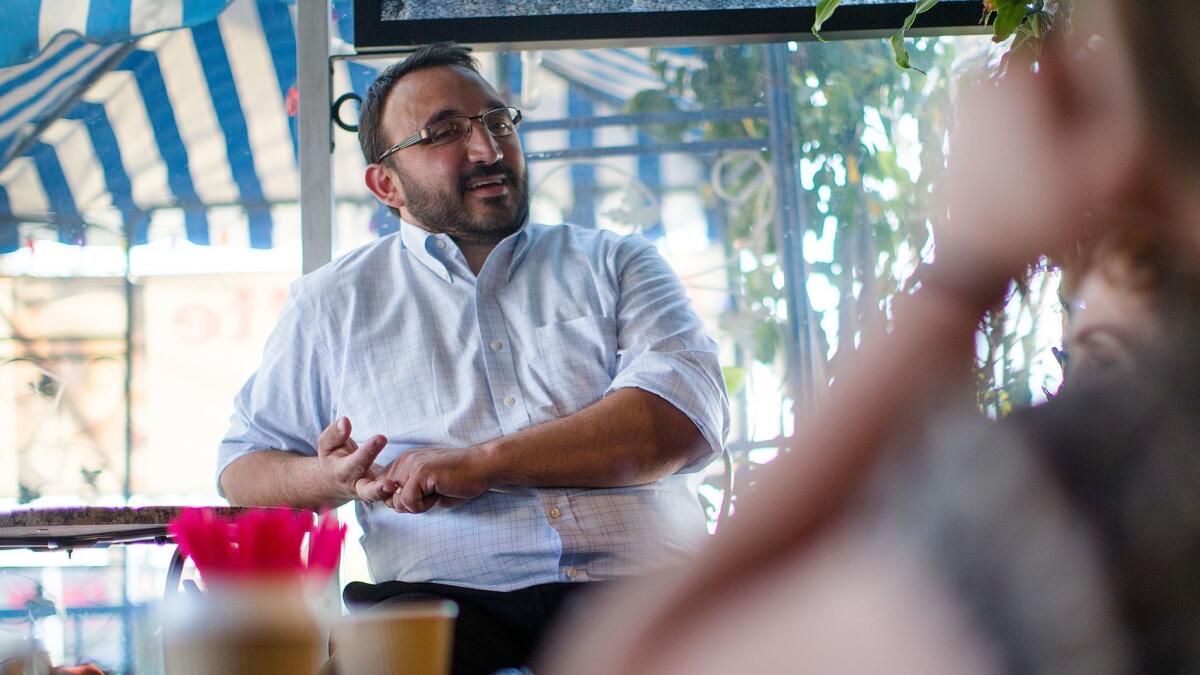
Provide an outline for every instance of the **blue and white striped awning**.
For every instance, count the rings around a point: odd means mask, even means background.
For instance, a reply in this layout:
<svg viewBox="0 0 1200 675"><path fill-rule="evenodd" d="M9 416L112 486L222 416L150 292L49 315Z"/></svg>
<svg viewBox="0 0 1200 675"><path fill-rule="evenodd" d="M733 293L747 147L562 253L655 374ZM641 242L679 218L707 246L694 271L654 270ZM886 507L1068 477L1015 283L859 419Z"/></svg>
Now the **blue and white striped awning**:
<svg viewBox="0 0 1200 675"><path fill-rule="evenodd" d="M158 212L169 211L187 239L202 244L211 242L210 211L231 206L243 211L251 247L272 246L274 206L297 202L297 131L295 123L296 48L293 7L282 0L55 0L6 0L0 19L16 20L26 15L37 19L28 33L0 27L5 59L17 59L43 46L32 60L0 70L0 253L21 245L18 224L39 223L56 230L59 241L83 244L99 225L128 234L133 244L144 243Z"/></svg>
<svg viewBox="0 0 1200 675"><path fill-rule="evenodd" d="M273 246L281 223L298 228L299 175L297 162L295 6L285 0L0 0L0 115L0 253L16 250L34 236L78 244L102 241L107 232L136 245L165 234L200 244L221 243L232 228L237 239L259 249ZM659 85L642 49L547 52L545 69L618 105L641 89ZM370 201L361 180L363 162L353 138L337 131L333 171L336 195ZM377 71L362 63L340 60L334 68L335 95L348 90L364 92ZM351 0L333 0L334 32L352 43ZM383 225L388 213L380 209L373 225Z"/></svg>
<svg viewBox="0 0 1200 675"><path fill-rule="evenodd" d="M100 44L124 43L147 34L210 22L231 0L7 0L0 7L0 68L30 61L62 34L71 34L84 37L90 42Z"/></svg>

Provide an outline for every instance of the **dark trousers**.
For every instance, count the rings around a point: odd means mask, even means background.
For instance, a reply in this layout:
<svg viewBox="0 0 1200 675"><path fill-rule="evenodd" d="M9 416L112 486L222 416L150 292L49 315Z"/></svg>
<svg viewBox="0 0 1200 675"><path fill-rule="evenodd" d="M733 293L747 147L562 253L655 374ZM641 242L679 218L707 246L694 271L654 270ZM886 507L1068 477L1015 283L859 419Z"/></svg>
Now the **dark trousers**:
<svg viewBox="0 0 1200 675"><path fill-rule="evenodd" d="M508 592L487 591L439 584L390 581L377 584L350 582L342 592L346 605L353 611L419 599L449 599L458 604L459 612L455 625L453 651L453 675L490 675L503 667L517 668L527 664L538 646L546 629L569 599L574 598L586 587L595 587L599 583L551 583Z"/></svg>

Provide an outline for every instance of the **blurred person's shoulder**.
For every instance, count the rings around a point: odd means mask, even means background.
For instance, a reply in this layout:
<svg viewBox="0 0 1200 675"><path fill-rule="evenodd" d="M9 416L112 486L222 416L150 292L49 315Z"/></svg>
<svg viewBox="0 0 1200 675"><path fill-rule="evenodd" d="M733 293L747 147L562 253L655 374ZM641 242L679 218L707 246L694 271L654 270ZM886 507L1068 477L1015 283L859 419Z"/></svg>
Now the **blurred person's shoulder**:
<svg viewBox="0 0 1200 675"><path fill-rule="evenodd" d="M874 535L912 553L949 589L971 623L992 648L1002 672L1057 672L1053 664L1072 664L1072 672L1121 673L1126 653L1107 591L1104 568L1088 528L1043 461L1039 440L1017 417L993 422L966 403L937 411L924 428L899 441L872 477L855 509L855 518Z"/></svg>

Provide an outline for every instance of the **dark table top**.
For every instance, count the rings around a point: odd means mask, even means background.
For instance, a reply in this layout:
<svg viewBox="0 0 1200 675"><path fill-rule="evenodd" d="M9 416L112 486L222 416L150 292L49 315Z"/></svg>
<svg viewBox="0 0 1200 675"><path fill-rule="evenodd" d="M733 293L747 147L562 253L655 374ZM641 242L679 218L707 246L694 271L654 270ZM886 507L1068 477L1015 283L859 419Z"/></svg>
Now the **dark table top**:
<svg viewBox="0 0 1200 675"><path fill-rule="evenodd" d="M177 506L150 506L137 508L81 506L77 507L41 508L0 512L0 549L26 548L40 550L53 550L135 543L166 543L171 540L166 526L187 507ZM239 507L212 507L219 517L232 518L246 509Z"/></svg>

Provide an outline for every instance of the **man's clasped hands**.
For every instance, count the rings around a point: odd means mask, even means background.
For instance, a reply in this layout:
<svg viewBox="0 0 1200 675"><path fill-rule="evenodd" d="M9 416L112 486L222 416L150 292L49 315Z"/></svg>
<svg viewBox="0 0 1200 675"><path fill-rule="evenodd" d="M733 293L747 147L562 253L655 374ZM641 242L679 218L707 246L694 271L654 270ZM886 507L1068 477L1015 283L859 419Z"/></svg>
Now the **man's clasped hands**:
<svg viewBox="0 0 1200 675"><path fill-rule="evenodd" d="M379 502L400 513L420 514L437 507L454 507L477 497L495 485L497 473L494 469L494 451L485 444L461 448L426 447L406 450L386 466L374 462L388 443L384 435L373 435L360 445L351 437L352 425L348 417L340 417L321 432L317 445L320 470L346 499Z"/></svg>

